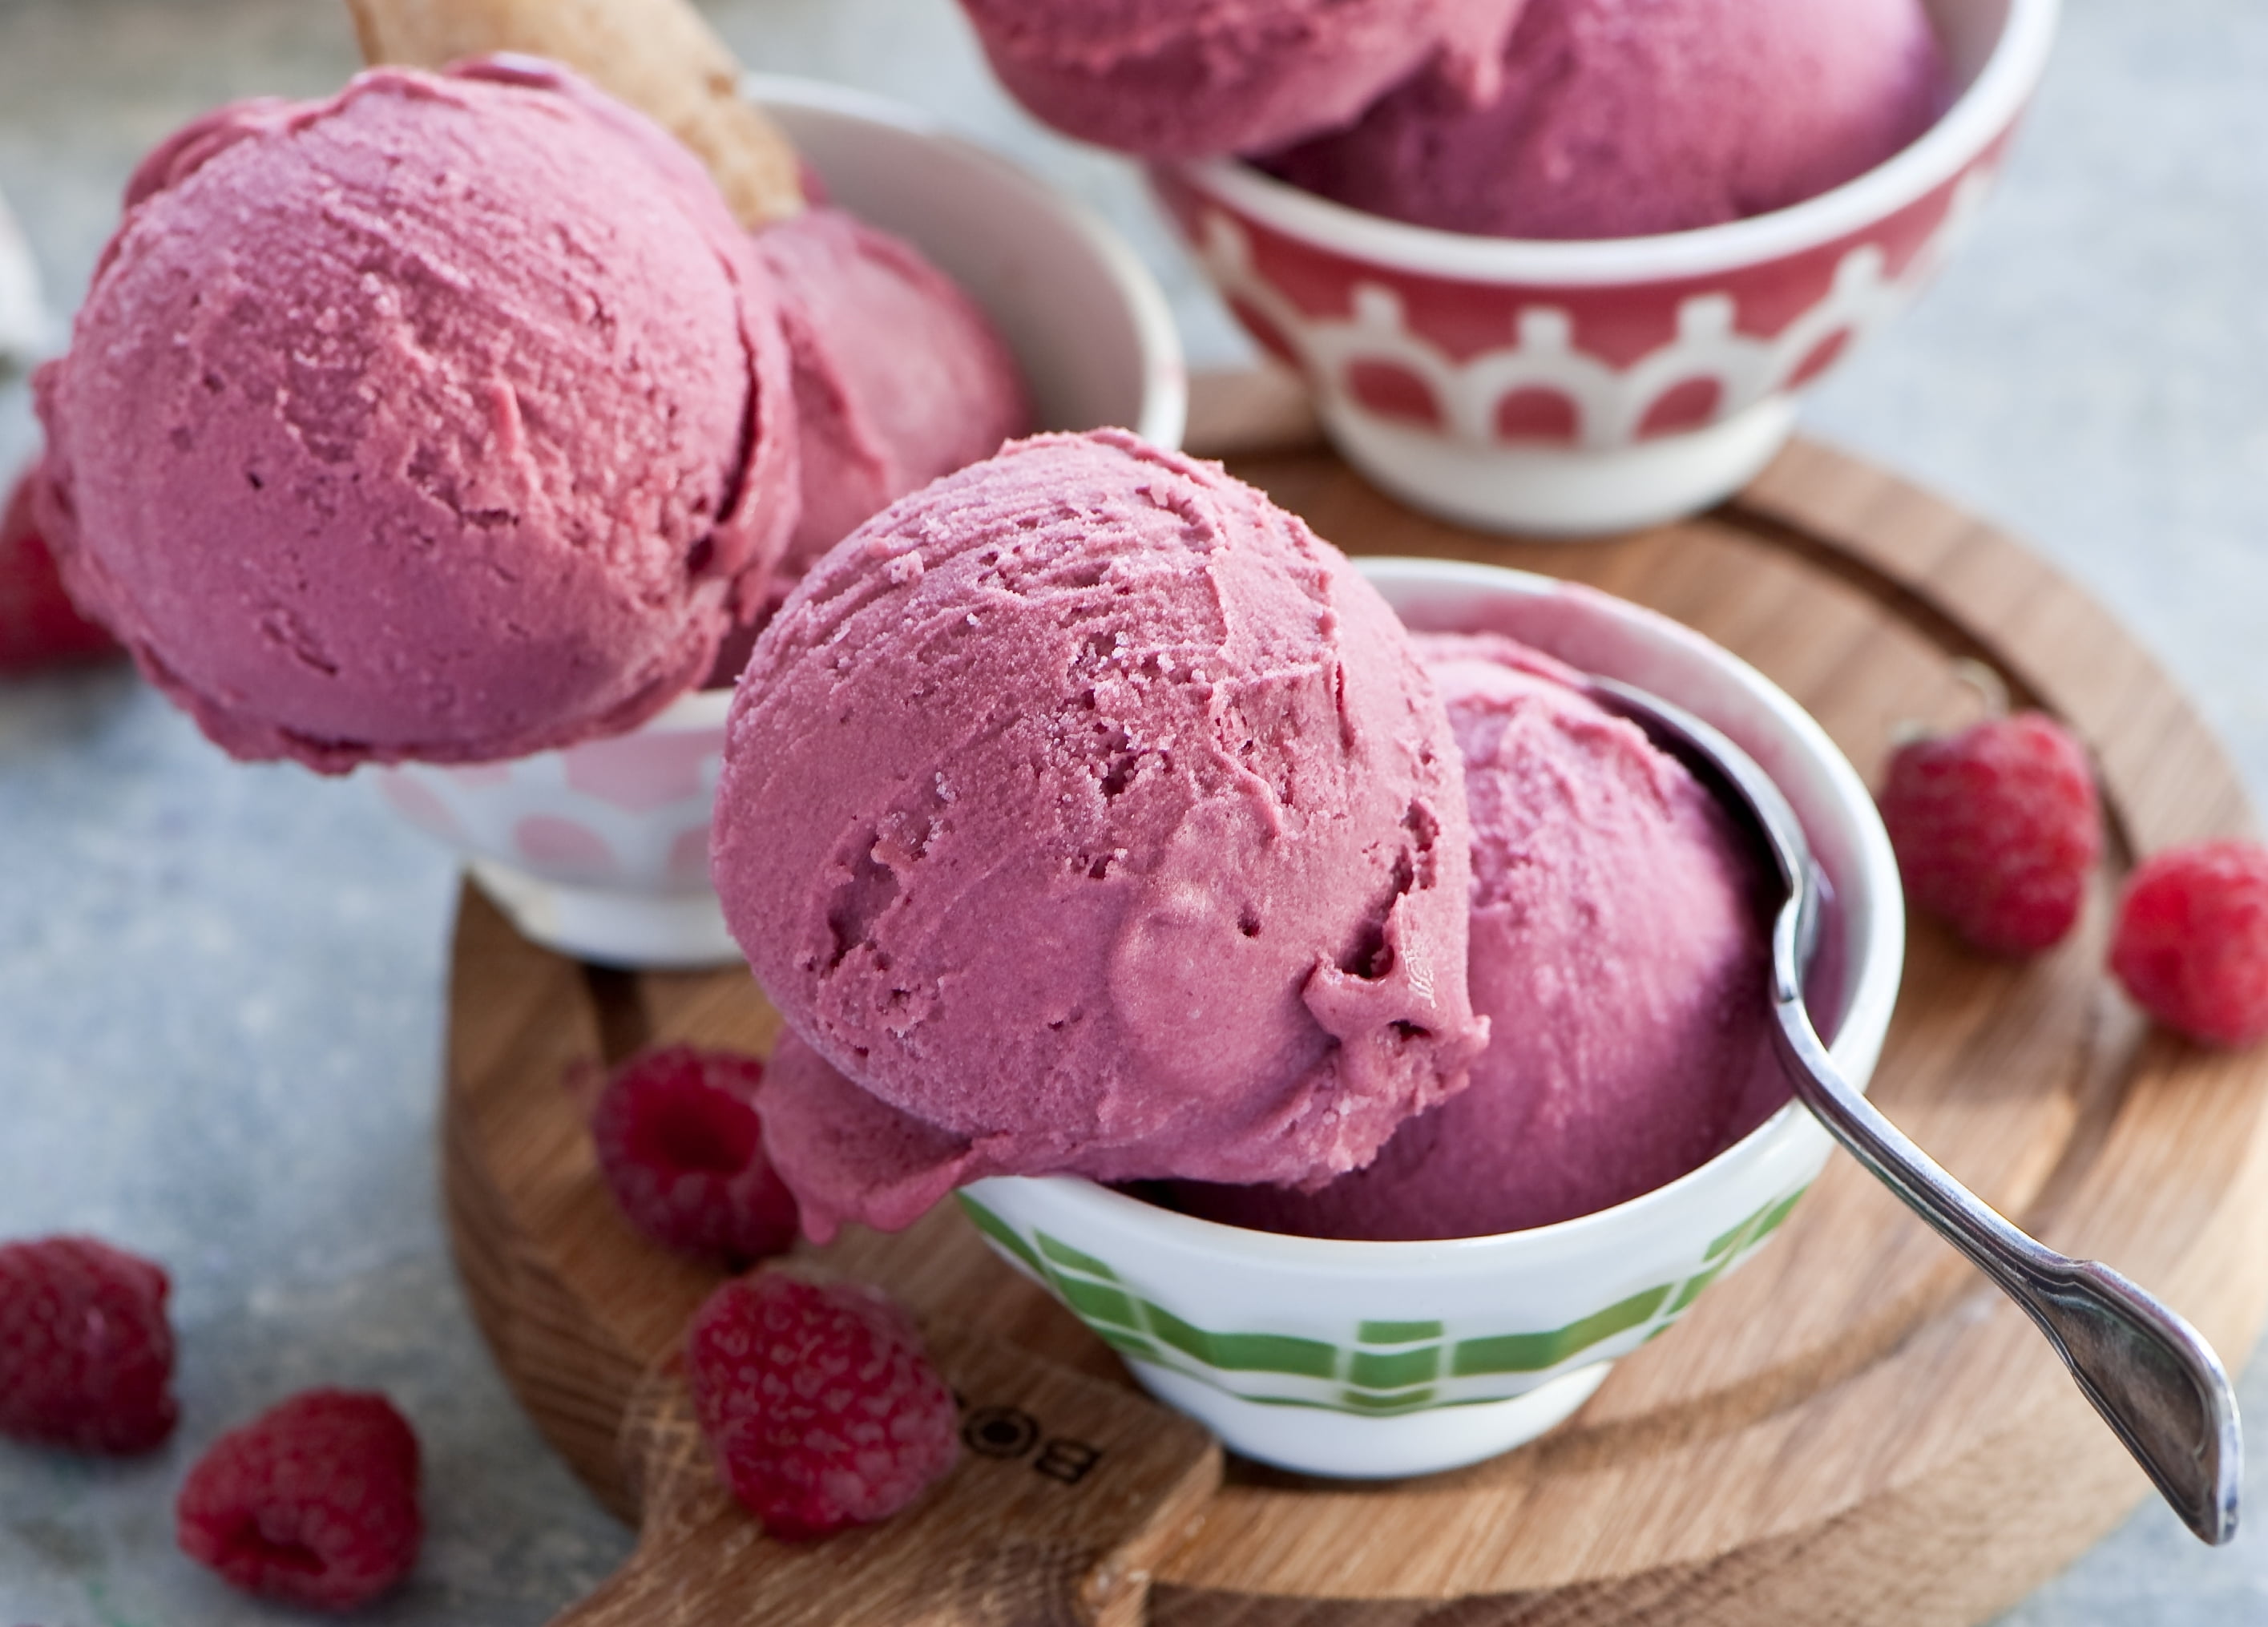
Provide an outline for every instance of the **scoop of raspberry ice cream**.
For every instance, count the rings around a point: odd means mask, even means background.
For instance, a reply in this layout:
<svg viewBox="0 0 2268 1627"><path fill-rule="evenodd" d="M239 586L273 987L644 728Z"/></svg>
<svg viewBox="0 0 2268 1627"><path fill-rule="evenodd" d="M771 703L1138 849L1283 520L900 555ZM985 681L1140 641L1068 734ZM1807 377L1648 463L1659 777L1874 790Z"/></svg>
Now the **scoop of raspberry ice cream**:
<svg viewBox="0 0 2268 1627"><path fill-rule="evenodd" d="M1918 138L1952 100L1944 57L1921 0L1529 0L1501 56L1501 90L1478 106L1421 79L1395 88L1349 127L1264 158L1263 165L1290 182L1360 210L1436 229L1528 239L1595 239L1694 230L1787 206L1857 177Z"/></svg>
<svg viewBox="0 0 2268 1627"><path fill-rule="evenodd" d="M985 313L913 246L836 209L818 208L765 230L755 242L778 288L792 362L802 475L801 515L782 562L775 592L779 598L826 549L887 504L935 478L995 453L1003 442L1028 431L1030 409L1014 363Z"/></svg>
<svg viewBox="0 0 2268 1627"><path fill-rule="evenodd" d="M1272 1186L1180 1186L1177 1206L1229 1224L1318 1236L1405 1240L1487 1235L1565 1220L1641 1195L1693 1169L1769 1115L1788 1095L1770 1039L1768 955L1759 856L1715 798L1682 763L1581 692L1580 676L1552 659L1498 636L1421 635L1415 641L1444 696L1464 762L1473 844L1469 976L1476 1008L1491 1020L1491 1038L1463 1093L1404 1125L1370 1166L1307 1195Z"/></svg>
<svg viewBox="0 0 2268 1627"><path fill-rule="evenodd" d="M446 75L373 69L328 101L241 103L200 120L145 159L75 323L70 351L36 377L54 482L52 543L71 591L118 634L151 679L229 752L342 772L363 762L497 760L635 726L703 676L735 609L759 603L798 507L789 365L769 276L703 171L655 126L560 70L519 60L464 65Z"/></svg>
<svg viewBox="0 0 2268 1627"><path fill-rule="evenodd" d="M1036 116L1074 136L1151 158L1184 158L1257 151L1345 124L1388 88L1414 77L1428 77L1461 100L1485 99L1498 83L1497 55L1523 0L962 0L964 7L1001 82Z"/></svg>
<svg viewBox="0 0 2268 1627"><path fill-rule="evenodd" d="M967 1145L963 1175L1066 1170L1107 1179L1167 1175L1312 1182L1366 1162L1403 1119L1454 1092L1485 1033L1466 999L1464 945L1469 847L1461 770L1441 704L1393 613L1339 554L1258 492L1206 466L1110 431L1022 440L888 508L819 562L758 641L729 717L711 864L728 921L764 989L806 1042L875 1101ZM859 1218L860 1171L787 1167L810 1217Z"/></svg>

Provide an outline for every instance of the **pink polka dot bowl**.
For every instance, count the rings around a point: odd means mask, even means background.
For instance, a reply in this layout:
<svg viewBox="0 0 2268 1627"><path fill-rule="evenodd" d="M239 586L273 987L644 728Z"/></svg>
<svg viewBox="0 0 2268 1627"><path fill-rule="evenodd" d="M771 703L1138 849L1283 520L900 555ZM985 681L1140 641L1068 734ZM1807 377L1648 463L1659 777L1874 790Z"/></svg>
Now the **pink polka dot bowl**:
<svg viewBox="0 0 2268 1627"><path fill-rule="evenodd" d="M2047 57L2059 0L1926 0L1961 92L1944 116L1914 144L1850 182L1784 210L1700 230L1616 239L1543 242L1424 229L1339 206L1228 158L1153 166L1152 186L1237 317L1263 347L1304 373L1336 447L1372 482L1417 508L1481 529L1567 535L1610 534L1685 515L1723 499L1762 469L1793 428L1797 394L1903 309L1940 266L1980 205Z"/></svg>
<svg viewBox="0 0 2268 1627"><path fill-rule="evenodd" d="M380 795L409 822L462 851L475 882L534 940L585 960L635 967L699 966L739 958L709 880L708 836L731 691L720 689L683 695L642 727L620 736L488 765L399 764L374 771Z"/></svg>
<svg viewBox="0 0 2268 1627"><path fill-rule="evenodd" d="M864 92L793 79L754 77L744 89L780 121L836 202L917 244L989 312L1030 387L1038 427L1069 430L1121 424L1167 446L1180 444L1186 408L1186 373L1165 296L1137 258L1098 218L1005 162L946 133L924 114ZM621 736L503 762L467 766L404 764L372 771L379 793L410 822L463 852L473 877L528 939L586 961L634 968L696 967L739 960L708 876L708 832L731 693L721 689L685 694L645 725Z"/></svg>

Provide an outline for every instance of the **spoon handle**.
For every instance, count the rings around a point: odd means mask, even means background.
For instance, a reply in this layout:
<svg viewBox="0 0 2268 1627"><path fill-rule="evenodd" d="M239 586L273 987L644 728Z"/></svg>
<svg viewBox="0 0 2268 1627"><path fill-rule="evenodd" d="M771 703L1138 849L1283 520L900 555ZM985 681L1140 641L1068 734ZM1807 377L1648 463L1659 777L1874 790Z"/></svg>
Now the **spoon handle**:
<svg viewBox="0 0 2268 1627"><path fill-rule="evenodd" d="M2027 1312L2061 1356L2082 1391L2192 1531L2209 1544L2226 1543L2235 1533L2242 1452L2235 1400L2226 1373L2212 1349L2183 1318L2118 1273L2095 1262L2072 1260L2034 1240L1955 1180L1843 1079L1810 1024L1800 992L1775 989L1779 1049L1795 1093L1838 1142ZM1791 908L1780 928L1794 931Z"/></svg>

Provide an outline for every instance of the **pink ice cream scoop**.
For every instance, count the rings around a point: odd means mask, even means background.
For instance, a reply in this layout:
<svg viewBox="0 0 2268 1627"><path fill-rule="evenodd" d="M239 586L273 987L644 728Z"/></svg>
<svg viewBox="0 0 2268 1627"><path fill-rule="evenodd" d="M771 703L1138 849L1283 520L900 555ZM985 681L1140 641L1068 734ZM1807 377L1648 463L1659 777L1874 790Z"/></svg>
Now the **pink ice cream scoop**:
<svg viewBox="0 0 2268 1627"><path fill-rule="evenodd" d="M1391 86L1421 74L1452 102L1484 99L1495 88L1498 55L1522 0L961 0L994 69L1011 92L1038 117L1073 136L1151 158L1182 158L1262 150L1344 125Z"/></svg>
<svg viewBox="0 0 2268 1627"><path fill-rule="evenodd" d="M736 680L766 619L821 554L873 513L931 480L989 455L1031 427L1028 399L1014 360L983 309L911 244L836 209L820 206L765 228L755 240L777 290L792 361L800 472L800 516L761 605L727 633L707 684L721 688Z"/></svg>
<svg viewBox="0 0 2268 1627"><path fill-rule="evenodd" d="M1246 1227L1326 1237L1399 1240L1487 1235L1560 1221L1631 1198L1690 1171L1760 1123L1788 1096L1771 1049L1761 865L1732 819L1684 766L1572 687L1574 674L1500 636L1420 635L1416 643L1443 695L1464 760L1473 843L1469 982L1475 1005L1491 1022L1491 1038L1463 1093L1404 1125L1370 1166L1308 1194L1270 1186L1180 1185L1169 1196L1176 1208Z"/></svg>
<svg viewBox="0 0 2268 1627"><path fill-rule="evenodd" d="M762 232L756 245L778 288L792 363L802 467L802 512L774 585L778 599L828 548L887 504L937 477L989 455L1030 428L1028 403L1018 369L988 317L968 296L909 244L834 208L814 208Z"/></svg>
<svg viewBox="0 0 2268 1627"><path fill-rule="evenodd" d="M119 632L148 674L235 755L294 758L328 773L366 761L500 759L636 725L703 674L733 610L757 602L795 519L798 495L789 363L769 276L700 166L654 125L547 63L500 58L446 75L373 70L328 102L242 104L199 121L145 160L77 321L70 352L37 380L55 478L53 534L70 585Z"/></svg>
<svg viewBox="0 0 2268 1627"><path fill-rule="evenodd" d="M1784 207L1845 182L1887 159L1925 131L1949 101L1948 70L1920 0L1529 0L1503 55L1501 88L1482 107L1419 80L1395 89L1351 126L1263 159L1264 166L1294 184L1366 212L1450 231L1531 239L1601 239L1699 228Z"/></svg>
<svg viewBox="0 0 2268 1627"><path fill-rule="evenodd" d="M955 1187L995 1171L970 1137L955 1134L888 1103L850 1081L790 1028L783 1033L768 1064L764 1085L762 1131L766 1154L796 1195L803 1228L816 1242L830 1241L843 1221L851 1219L887 1233L908 1227Z"/></svg>
<svg viewBox="0 0 2268 1627"><path fill-rule="evenodd" d="M878 1110L838 1136L823 1105L779 1143L780 1167L819 1236L842 1218L885 1218L912 1184L1002 1173L1314 1182L1366 1161L1403 1119L1454 1093L1484 1035L1464 989L1469 839L1457 753L1439 700L1393 614L1336 552L1249 486L1119 431L1025 439L889 507L820 560L762 636L735 694L718 795L711 867L730 925L767 992L811 1049ZM767 1112L798 1120L792 1067L768 1085Z"/></svg>

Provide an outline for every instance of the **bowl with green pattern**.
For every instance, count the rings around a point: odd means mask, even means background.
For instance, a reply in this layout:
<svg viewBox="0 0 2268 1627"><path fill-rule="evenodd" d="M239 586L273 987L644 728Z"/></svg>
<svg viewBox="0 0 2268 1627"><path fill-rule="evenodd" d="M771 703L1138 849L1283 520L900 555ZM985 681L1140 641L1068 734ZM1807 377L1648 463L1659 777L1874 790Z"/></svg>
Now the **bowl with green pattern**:
<svg viewBox="0 0 2268 1627"><path fill-rule="evenodd" d="M1741 1266L1782 1226L1830 1155L1832 1143L1804 1108L1793 1102L1681 1178L1608 1209L1517 1233L1425 1241L1350 1241L1248 1230L1197 1218L1074 1176L1002 1177L975 1182L958 1196L995 1249L1047 1288L1125 1358L1138 1380L1164 1402L1205 1422L1241 1454L1303 1473L1371 1478L1432 1472L1480 1461L1531 1439L1571 1416L1604 1380L1612 1361L1671 1329L1713 1281ZM1843 1072L1864 1086L1882 1046L1902 968L1904 919L1895 861L1866 785L1816 721L1765 676L1703 636L1630 602L1540 577L1458 562L1373 559L1357 563L1412 628L1505 632L1584 669L1653 691L1713 723L1771 774L1801 818L1832 897L1814 978L1813 1012Z"/></svg>

